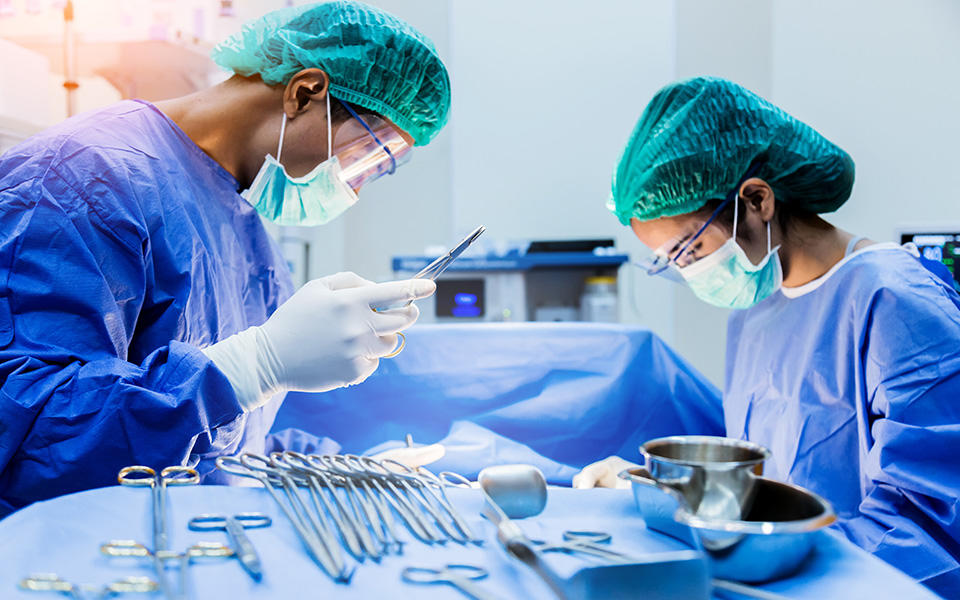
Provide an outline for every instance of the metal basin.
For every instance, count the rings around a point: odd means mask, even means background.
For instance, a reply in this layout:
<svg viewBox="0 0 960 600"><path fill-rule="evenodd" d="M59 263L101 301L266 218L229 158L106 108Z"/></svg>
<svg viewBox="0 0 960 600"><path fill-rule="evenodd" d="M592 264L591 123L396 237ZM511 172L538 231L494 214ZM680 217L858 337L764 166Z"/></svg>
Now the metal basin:
<svg viewBox="0 0 960 600"><path fill-rule="evenodd" d="M693 512L679 492L654 480L645 469L630 469L620 473L620 477L631 482L637 506L648 527L684 541L705 552L711 560L713 576L745 582L760 582L787 576L798 569L814 547L818 531L834 523L836 518L832 508L826 500L800 487L759 477L755 479L754 504L744 520L706 519Z"/></svg>
<svg viewBox="0 0 960 600"><path fill-rule="evenodd" d="M749 513L755 490L755 475L762 475L762 464L771 454L766 448L750 442L728 438L708 436L671 436L648 441L639 448L645 459L647 468L653 479L680 492L692 512L706 519L739 520Z"/></svg>

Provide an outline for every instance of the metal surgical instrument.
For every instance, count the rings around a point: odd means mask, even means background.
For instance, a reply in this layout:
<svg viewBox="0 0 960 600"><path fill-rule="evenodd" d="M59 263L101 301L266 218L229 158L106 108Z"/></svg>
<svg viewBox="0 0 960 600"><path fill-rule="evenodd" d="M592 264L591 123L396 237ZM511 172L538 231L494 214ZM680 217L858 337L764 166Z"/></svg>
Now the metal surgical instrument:
<svg viewBox="0 0 960 600"><path fill-rule="evenodd" d="M485 227L480 225L469 234L456 246L443 255L437 258L414 276L413 279L425 278L435 280L454 261L485 231Z"/></svg>
<svg viewBox="0 0 960 600"><path fill-rule="evenodd" d="M166 550L153 552L144 545L132 540L115 540L101 545L100 549L102 554L113 557L145 557L150 558L154 565L159 577L158 585L168 600L186 600L189 596L188 570L193 558L203 557L228 558L234 556L234 550L222 544L210 542L201 542L190 547L184 552L177 552ZM176 560L179 564L180 569L179 578L179 591L175 594L166 576L164 565L166 560Z"/></svg>
<svg viewBox="0 0 960 600"><path fill-rule="evenodd" d="M152 496L153 538L153 551L158 552L168 549L166 509L166 487L177 485L190 485L199 483L199 474L195 469L183 466L169 466L163 469L158 476L155 470L146 466L136 465L122 468L118 474L118 481L121 485L138 487L143 486L151 486Z"/></svg>
<svg viewBox="0 0 960 600"><path fill-rule="evenodd" d="M636 562L636 558L600 545L609 542L613 537L609 534L604 532L584 531L564 531L563 536L563 542L553 543L541 541L533 541L541 552L557 552L585 554L612 562L617 563L621 562L626 563Z"/></svg>
<svg viewBox="0 0 960 600"><path fill-rule="evenodd" d="M455 587L467 596L476 600L497 600L496 596L491 595L474 582L487 577L488 573L485 569L471 565L451 564L439 569L418 567L406 567L401 574L403 581L415 584L446 584Z"/></svg>
<svg viewBox="0 0 960 600"><path fill-rule="evenodd" d="M226 516L205 514L194 517L188 523L188 528L194 531L226 531L230 542L230 546L234 551L244 569L248 572L255 581L260 582L263 574L260 559L253 545L244 530L248 528L260 528L270 526L272 522L270 517L261 513L241 513L233 516Z"/></svg>
<svg viewBox="0 0 960 600"><path fill-rule="evenodd" d="M324 544L307 526L307 511L300 498L296 484L287 471L270 466L267 458L246 453L242 458L223 456L216 458L216 466L226 472L234 475L258 479L284 513L297 533L313 560L336 581L348 582L352 573L347 571L337 545L335 553ZM289 507L275 490L274 482L280 483L289 501Z"/></svg>
<svg viewBox="0 0 960 600"><path fill-rule="evenodd" d="M144 577L127 577L110 583L100 588L94 586L73 584L52 573L41 573L28 576L20 581L19 586L23 590L57 592L65 594L76 600L80 600L91 597L99 599L103 599L127 593L153 593L159 589L158 584L150 578Z"/></svg>

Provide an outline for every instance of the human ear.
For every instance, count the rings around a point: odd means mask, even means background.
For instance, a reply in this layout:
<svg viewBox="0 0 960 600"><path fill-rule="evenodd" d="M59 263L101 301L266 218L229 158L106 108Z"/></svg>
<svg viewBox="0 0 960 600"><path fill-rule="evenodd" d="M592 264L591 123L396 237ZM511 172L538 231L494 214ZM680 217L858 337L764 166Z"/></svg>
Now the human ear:
<svg viewBox="0 0 960 600"><path fill-rule="evenodd" d="M311 101L321 101L325 99L329 85L329 77L322 69L311 68L300 71L293 76L285 87L283 97L283 107L288 118L292 119L306 111Z"/></svg>
<svg viewBox="0 0 960 600"><path fill-rule="evenodd" d="M768 222L773 219L775 208L775 194L771 187L764 180L757 178L750 178L741 185L740 194L748 211L757 214L763 222Z"/></svg>

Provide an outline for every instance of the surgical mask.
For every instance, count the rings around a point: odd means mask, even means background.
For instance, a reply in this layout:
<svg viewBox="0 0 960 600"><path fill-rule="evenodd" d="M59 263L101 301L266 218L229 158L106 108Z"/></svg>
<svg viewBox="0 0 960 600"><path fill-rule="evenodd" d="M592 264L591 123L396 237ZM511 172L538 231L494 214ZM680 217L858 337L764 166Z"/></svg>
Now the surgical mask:
<svg viewBox="0 0 960 600"><path fill-rule="evenodd" d="M328 159L321 163L305 176L296 178L290 177L280 162L287 116L283 115L276 159L269 155L265 156L264 162L250 187L242 195L262 216L282 226L294 225L301 226L323 225L338 217L357 202L358 195L346 182L339 160L333 153L332 129L330 115L330 97L328 93L326 101L328 149Z"/></svg>
<svg viewBox="0 0 960 600"><path fill-rule="evenodd" d="M778 254L779 246L771 249L770 222L767 223L767 254L757 266L753 264L736 240L739 198L735 198L733 235L718 249L709 255L678 270L697 297L710 304L724 308L741 309L749 308L768 297L782 286L782 268Z"/></svg>

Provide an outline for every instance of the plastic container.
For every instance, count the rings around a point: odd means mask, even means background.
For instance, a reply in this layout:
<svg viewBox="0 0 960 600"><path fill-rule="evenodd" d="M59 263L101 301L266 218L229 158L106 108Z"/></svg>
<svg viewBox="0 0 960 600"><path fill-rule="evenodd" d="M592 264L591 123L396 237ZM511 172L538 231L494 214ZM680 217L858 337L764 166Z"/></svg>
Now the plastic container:
<svg viewBox="0 0 960 600"><path fill-rule="evenodd" d="M596 276L585 279L585 288L580 300L580 317L582 321L593 322L607 322L612 323L619 322L619 315L617 285L617 277L603 276Z"/></svg>

